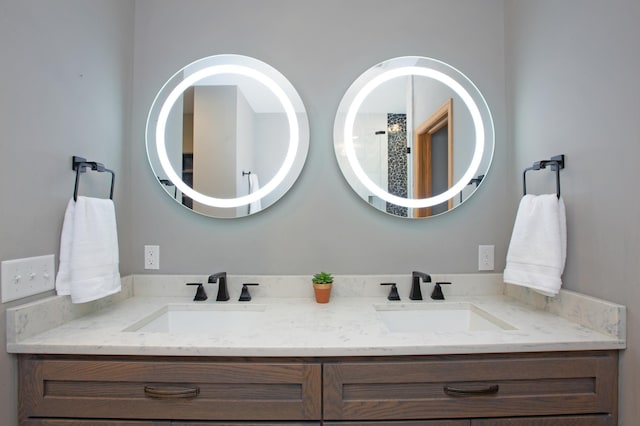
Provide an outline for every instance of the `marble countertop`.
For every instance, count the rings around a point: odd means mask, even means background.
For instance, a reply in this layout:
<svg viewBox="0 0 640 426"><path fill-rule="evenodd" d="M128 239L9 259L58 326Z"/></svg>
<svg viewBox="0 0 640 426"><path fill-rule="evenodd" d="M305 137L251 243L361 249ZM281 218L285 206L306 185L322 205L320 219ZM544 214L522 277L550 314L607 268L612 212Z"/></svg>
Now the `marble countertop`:
<svg viewBox="0 0 640 426"><path fill-rule="evenodd" d="M197 303L192 300L194 288L185 291L183 284L193 277L163 277L134 276L123 279L123 292L115 298L92 304L72 305L67 297L56 296L7 310L7 351L13 353L214 356L343 356L410 355L623 349L625 345L625 307L564 290L557 298L551 299L526 290L503 285L497 277L482 276L480 285L477 277L445 277L460 285L444 289L448 299L444 302L430 300L427 288L423 288L424 301L409 301L407 285L399 285L402 302L387 301L385 289L376 284L393 279L406 282L405 277L345 278L349 285L337 286L329 304L317 304L307 292L308 284L298 293L282 289L292 283L265 277L238 277L232 280L231 301L215 302L215 287L208 287L209 300ZM381 318L377 308L408 309L414 307L435 306L444 304L470 303L511 326L506 329L471 331L447 331L431 325L424 330L405 332L391 331ZM195 325L193 330L176 333L141 331L138 326L168 306L193 306L199 310L220 309L261 313L228 325L216 323ZM261 287L251 287L253 301L237 302L238 282L261 282ZM279 297L278 288L289 297Z"/></svg>

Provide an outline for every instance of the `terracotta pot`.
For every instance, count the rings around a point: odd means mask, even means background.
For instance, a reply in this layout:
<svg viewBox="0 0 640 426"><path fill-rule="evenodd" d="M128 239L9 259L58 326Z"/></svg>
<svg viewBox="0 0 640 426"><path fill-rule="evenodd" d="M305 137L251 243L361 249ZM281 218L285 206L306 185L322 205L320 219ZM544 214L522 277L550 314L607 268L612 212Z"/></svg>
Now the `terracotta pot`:
<svg viewBox="0 0 640 426"><path fill-rule="evenodd" d="M329 301L332 287L332 283L316 284L315 282L313 285L314 289L315 297L317 303L328 303Z"/></svg>

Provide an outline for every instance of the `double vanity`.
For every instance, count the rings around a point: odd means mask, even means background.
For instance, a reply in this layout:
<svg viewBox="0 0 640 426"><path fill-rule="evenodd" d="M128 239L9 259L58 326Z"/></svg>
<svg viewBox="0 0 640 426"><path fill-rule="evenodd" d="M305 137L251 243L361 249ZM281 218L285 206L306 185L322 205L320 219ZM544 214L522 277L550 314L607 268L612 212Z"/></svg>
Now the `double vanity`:
<svg viewBox="0 0 640 426"><path fill-rule="evenodd" d="M501 274L458 274L433 277L447 282L444 301L430 300L431 283L423 284L425 300L409 300L410 275L380 276L337 276L330 304L315 304L308 276L228 276L230 301L215 302L216 284L206 284L206 277L134 275L123 279L123 292L110 299L73 306L67 297L52 297L8 310L7 350L19 354L20 382L20 420L23 425L71 425L81 424L122 425L289 424L368 425L616 425L618 350L625 348L625 307L564 290L554 299L501 282ZM205 301L193 301L195 288L184 283L202 281L209 298ZM251 302L238 301L242 283L260 283L251 288ZM396 281L401 301L387 300L389 288L379 284Z"/></svg>

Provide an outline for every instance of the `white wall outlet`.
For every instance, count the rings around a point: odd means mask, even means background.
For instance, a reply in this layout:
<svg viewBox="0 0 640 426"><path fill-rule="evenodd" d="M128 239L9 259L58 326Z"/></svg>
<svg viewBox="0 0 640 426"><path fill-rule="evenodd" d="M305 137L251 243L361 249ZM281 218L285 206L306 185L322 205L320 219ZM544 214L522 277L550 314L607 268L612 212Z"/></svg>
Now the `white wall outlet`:
<svg viewBox="0 0 640 426"><path fill-rule="evenodd" d="M151 270L159 270L159 252L160 250L158 245L144 245L144 269Z"/></svg>
<svg viewBox="0 0 640 426"><path fill-rule="evenodd" d="M494 271L494 245L478 245L478 271Z"/></svg>
<svg viewBox="0 0 640 426"><path fill-rule="evenodd" d="M54 255L41 256L12 260L2 261L0 278L1 280L1 299L2 303L22 298L55 289L55 276Z"/></svg>

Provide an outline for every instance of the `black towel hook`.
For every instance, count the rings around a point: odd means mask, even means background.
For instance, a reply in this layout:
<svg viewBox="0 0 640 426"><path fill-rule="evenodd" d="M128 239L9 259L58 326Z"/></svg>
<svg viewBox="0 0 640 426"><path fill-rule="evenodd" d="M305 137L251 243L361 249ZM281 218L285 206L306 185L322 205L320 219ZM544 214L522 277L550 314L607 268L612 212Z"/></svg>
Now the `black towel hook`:
<svg viewBox="0 0 640 426"><path fill-rule="evenodd" d="M75 185L74 190L74 195L73 197L74 201L77 201L77 197L79 184L79 179L80 173L86 172L86 168L89 168L94 171L103 172L107 172L112 175L110 191L109 199L113 200L114 184L115 178L115 174L112 170L105 168L103 164L100 163L87 161L84 157L74 156L72 158L72 170L76 171Z"/></svg>
<svg viewBox="0 0 640 426"><path fill-rule="evenodd" d="M565 154L553 156L550 160L545 160L534 162L532 166L525 169L523 173L523 195L527 195L526 184L526 175L527 171L545 169L548 165L552 171L555 171L556 177L556 190L557 196L559 199L561 194L560 187L560 176L559 171L565 167Z"/></svg>

